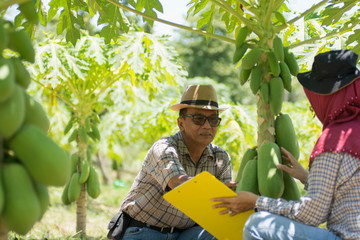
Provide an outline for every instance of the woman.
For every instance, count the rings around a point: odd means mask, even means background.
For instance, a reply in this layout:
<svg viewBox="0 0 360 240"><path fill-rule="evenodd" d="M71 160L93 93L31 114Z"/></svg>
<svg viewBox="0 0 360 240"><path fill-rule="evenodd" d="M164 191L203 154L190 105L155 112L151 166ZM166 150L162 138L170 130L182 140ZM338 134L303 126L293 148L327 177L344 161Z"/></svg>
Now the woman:
<svg viewBox="0 0 360 240"><path fill-rule="evenodd" d="M291 154L282 148L283 161L289 162L291 166L281 165L277 166L304 183L307 194L298 201L287 201L283 199L274 199L264 196L260 196L247 192L239 192L236 198L218 198L212 200L221 202L214 208L226 208L221 214L229 212L233 215L243 211L254 208L258 211L250 216L245 225L243 232L244 239L360 239L360 87L360 72L356 67L358 55L348 50L337 50L318 54L315 58L312 67L312 71L298 74L298 79L304 88L305 93L316 115L323 125L323 130L310 156L309 167L309 173L297 162ZM327 229L319 228L318 225L326 222Z"/></svg>

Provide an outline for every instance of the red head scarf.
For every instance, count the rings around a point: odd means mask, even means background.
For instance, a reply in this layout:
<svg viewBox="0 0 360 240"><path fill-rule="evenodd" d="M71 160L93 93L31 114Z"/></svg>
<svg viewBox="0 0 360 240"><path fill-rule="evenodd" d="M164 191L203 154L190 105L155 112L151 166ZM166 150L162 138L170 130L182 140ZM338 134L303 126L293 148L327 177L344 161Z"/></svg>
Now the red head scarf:
<svg viewBox="0 0 360 240"><path fill-rule="evenodd" d="M305 93L316 115L323 125L323 129L321 135L317 141L310 156L309 166L316 155L318 155L324 152L342 152L347 153L359 158L360 154L360 78L358 78L345 87L332 94L327 95L323 95L312 92L304 88Z"/></svg>

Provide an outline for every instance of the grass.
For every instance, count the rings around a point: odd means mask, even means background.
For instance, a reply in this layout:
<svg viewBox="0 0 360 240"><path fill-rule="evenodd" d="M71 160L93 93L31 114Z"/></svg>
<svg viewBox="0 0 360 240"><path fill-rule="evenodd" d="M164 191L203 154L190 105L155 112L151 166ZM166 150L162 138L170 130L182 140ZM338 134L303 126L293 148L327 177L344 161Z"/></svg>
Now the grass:
<svg viewBox="0 0 360 240"><path fill-rule="evenodd" d="M8 239L19 239L17 240L28 239L78 239L76 231L76 204L74 203L66 206L61 202L62 187L49 187L50 205L41 220L35 224L33 228L24 236L21 236L13 232L9 232ZM125 187L115 187L112 185L102 185L100 196L96 200L88 197L87 204L87 214L86 233L87 239L97 240L98 239L106 239L107 231L107 226L112 216L117 213L124 198L129 190L129 184Z"/></svg>

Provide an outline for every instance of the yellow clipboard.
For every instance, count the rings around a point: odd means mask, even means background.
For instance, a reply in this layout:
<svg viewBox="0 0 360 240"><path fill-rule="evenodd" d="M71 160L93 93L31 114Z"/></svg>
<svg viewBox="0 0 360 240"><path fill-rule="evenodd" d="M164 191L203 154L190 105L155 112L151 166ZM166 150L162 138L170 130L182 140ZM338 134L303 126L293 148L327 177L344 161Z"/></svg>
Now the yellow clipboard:
<svg viewBox="0 0 360 240"><path fill-rule="evenodd" d="M229 197L236 196L236 193L234 192L207 171L204 171L188 181L182 184L162 196L169 202L189 217L219 240L236 240L243 239L242 234L244 225L247 219L255 210L250 210L236 215L232 217L228 214L220 215L219 212L224 209L212 209L216 202L211 201L212 198L223 197Z"/></svg>

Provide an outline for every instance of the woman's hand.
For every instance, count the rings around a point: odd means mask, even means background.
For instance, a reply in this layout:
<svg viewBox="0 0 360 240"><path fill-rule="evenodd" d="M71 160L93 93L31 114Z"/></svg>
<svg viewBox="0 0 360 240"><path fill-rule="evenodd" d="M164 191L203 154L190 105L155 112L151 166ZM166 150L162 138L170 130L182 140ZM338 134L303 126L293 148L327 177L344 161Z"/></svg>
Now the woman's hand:
<svg viewBox="0 0 360 240"><path fill-rule="evenodd" d="M239 213L255 208L255 204L258 197L259 196L250 192L240 191L237 195L236 197L233 197L215 198L211 200L218 203L213 206L214 209L219 208L225 208L224 210L220 211L220 215L227 214L227 212L231 216L233 216Z"/></svg>
<svg viewBox="0 0 360 240"><path fill-rule="evenodd" d="M278 164L277 167L282 170L286 172L292 176L293 177L299 180L304 184L308 176L308 171L302 167L300 163L294 158L292 154L285 149L286 148L281 147L281 151L283 163L286 163L284 164Z"/></svg>

